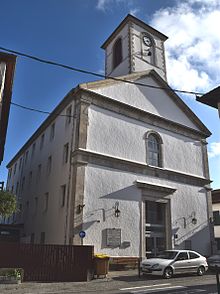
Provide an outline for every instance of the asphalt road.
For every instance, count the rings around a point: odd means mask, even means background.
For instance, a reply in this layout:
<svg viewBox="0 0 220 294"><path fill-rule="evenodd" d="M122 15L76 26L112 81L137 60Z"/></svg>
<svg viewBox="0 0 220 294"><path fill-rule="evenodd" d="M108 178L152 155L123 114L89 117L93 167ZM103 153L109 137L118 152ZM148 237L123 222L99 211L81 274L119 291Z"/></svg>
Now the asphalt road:
<svg viewBox="0 0 220 294"><path fill-rule="evenodd" d="M136 270L110 272L106 278L93 280L89 282L49 283L23 283L19 285L4 285L0 284L0 294L72 294L92 294L96 293L100 294L104 293L109 294L146 294L150 293L167 294L167 293L174 294L217 294L216 278L214 274L208 273L202 277L199 277L195 275L187 275L177 276L169 280L147 276L142 276L139 278Z"/></svg>

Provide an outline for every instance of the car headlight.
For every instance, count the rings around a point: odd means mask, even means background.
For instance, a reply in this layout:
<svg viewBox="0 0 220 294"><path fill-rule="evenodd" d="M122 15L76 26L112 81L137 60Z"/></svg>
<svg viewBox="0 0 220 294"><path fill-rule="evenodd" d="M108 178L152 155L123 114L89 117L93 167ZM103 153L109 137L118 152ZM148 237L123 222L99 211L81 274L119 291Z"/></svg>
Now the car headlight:
<svg viewBox="0 0 220 294"><path fill-rule="evenodd" d="M152 267L152 269L158 268L159 266L158 262L156 265L155 263Z"/></svg>

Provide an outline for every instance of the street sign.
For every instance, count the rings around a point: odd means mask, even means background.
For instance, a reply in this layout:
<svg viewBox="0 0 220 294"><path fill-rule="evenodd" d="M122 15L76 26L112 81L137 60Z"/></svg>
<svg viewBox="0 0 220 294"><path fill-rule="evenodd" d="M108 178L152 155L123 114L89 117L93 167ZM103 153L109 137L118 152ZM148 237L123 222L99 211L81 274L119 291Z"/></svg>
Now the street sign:
<svg viewBox="0 0 220 294"><path fill-rule="evenodd" d="M79 234L80 238L84 238L86 235L85 231L80 231Z"/></svg>

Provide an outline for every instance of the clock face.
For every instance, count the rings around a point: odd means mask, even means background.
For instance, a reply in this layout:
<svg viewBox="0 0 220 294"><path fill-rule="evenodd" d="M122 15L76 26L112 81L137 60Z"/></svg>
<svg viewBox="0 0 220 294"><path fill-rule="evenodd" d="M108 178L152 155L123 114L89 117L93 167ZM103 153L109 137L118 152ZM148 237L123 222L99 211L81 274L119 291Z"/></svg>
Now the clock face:
<svg viewBox="0 0 220 294"><path fill-rule="evenodd" d="M145 45L149 47L153 45L152 44L151 39L147 36L143 36L143 41Z"/></svg>

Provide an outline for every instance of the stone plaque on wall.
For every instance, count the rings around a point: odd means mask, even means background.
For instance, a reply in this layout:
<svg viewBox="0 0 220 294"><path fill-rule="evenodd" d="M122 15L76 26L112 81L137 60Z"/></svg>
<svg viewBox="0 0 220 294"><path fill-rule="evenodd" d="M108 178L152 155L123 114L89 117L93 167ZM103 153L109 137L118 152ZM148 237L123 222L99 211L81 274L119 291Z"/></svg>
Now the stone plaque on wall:
<svg viewBox="0 0 220 294"><path fill-rule="evenodd" d="M106 229L106 245L109 247L117 247L121 245L121 229L112 228L110 229Z"/></svg>

